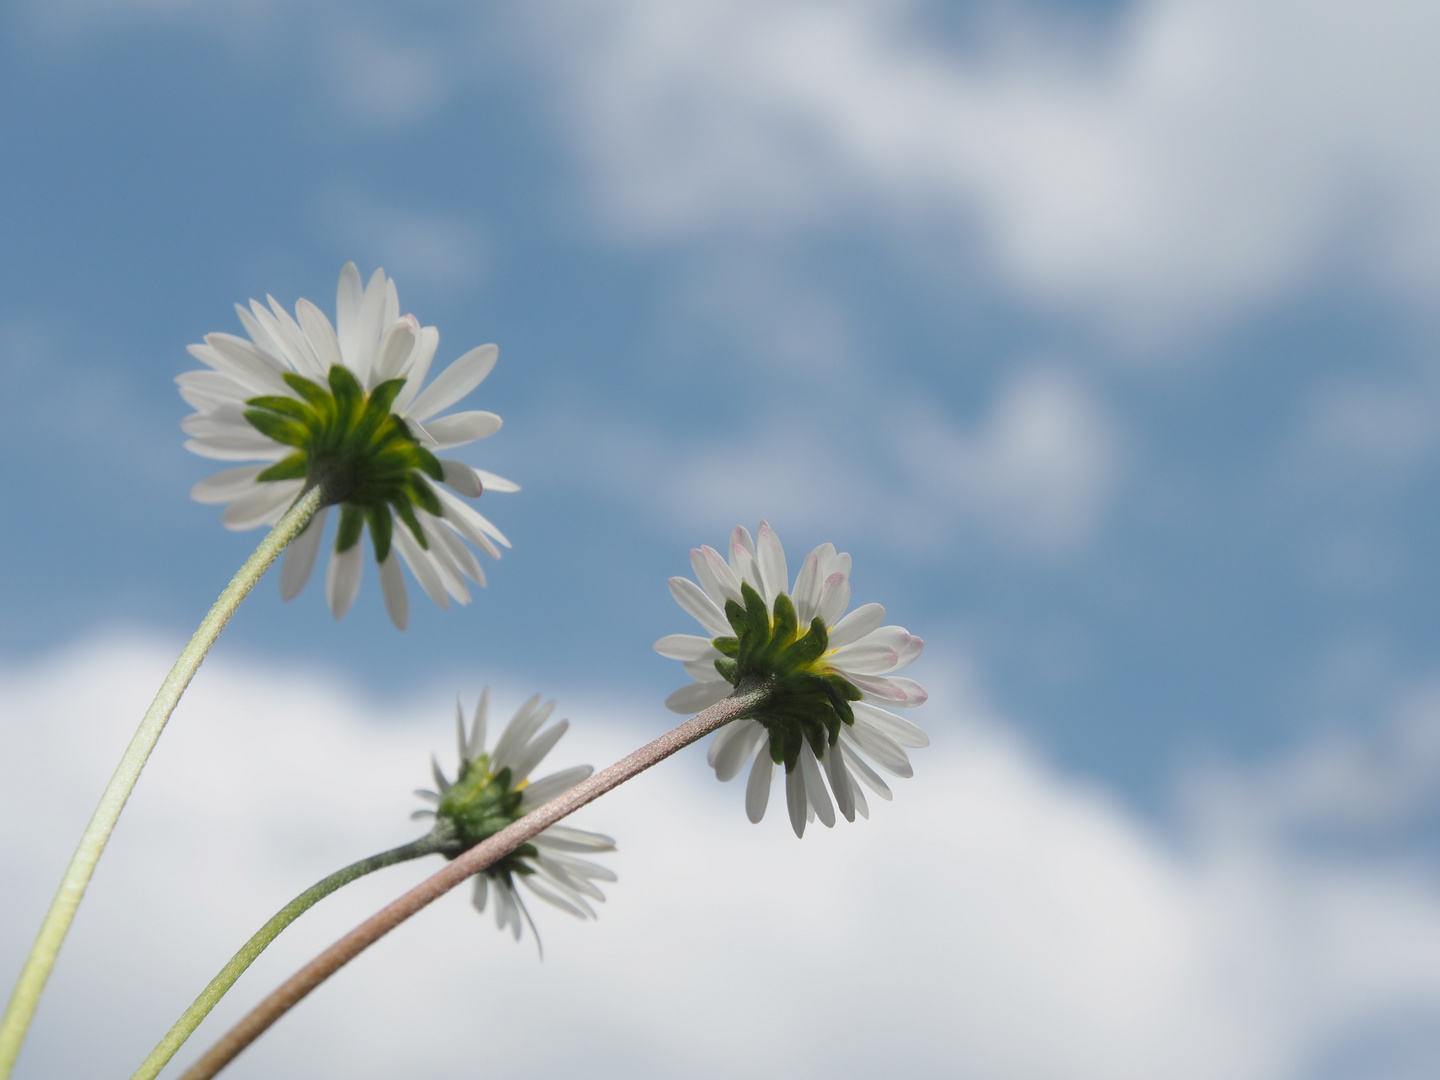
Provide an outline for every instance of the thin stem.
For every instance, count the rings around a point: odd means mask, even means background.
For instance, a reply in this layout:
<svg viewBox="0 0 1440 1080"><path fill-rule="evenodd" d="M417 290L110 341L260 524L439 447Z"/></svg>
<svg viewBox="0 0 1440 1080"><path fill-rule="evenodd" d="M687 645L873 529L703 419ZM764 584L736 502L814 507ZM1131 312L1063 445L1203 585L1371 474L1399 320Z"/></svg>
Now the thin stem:
<svg viewBox="0 0 1440 1080"><path fill-rule="evenodd" d="M317 485L302 495L249 557L210 610L164 680L112 776L69 863L20 974L0 1026L0 1080L9 1077L49 975L97 863L134 786L167 721L199 665L238 606L283 549L304 529L322 502L322 488Z"/></svg>
<svg viewBox="0 0 1440 1080"><path fill-rule="evenodd" d="M413 842L358 861L330 875L295 897L268 921L237 952L186 1010L138 1069L132 1075L131 1080L153 1080L239 977L285 928L313 905L333 892L359 878L382 868L438 852L442 845L432 834Z"/></svg>
<svg viewBox="0 0 1440 1080"><path fill-rule="evenodd" d="M270 994L184 1073L179 1080L210 1080L252 1042L331 975L380 938L450 890L507 855L550 826L619 785L754 707L766 696L767 686L735 693L481 842L342 937Z"/></svg>

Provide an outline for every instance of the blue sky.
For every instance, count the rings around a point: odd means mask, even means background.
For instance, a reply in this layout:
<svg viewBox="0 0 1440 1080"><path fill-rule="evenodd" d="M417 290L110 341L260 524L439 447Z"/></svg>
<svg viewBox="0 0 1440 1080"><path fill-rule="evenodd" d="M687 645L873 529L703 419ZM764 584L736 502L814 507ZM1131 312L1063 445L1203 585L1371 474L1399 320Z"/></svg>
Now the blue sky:
<svg viewBox="0 0 1440 1080"><path fill-rule="evenodd" d="M491 682L584 700L658 704L680 678L649 644L690 627L663 584L688 569L687 550L766 516L795 553L828 539L855 555L855 592L931 643L916 678L969 693L936 700L931 726L958 737L973 699L1076 783L1096 783L1150 824L1181 820L1190 778L1216 767L1259 777L1347 746L1354 761L1404 759L1405 731L1440 729L1428 704L1440 657L1440 472L1440 158L1433 141L1440 84L1432 60L1440 18L1427 4L1304 5L1282 2L691 4L418 5L54 0L0 11L0 341L11 404L2 447L12 527L1 537L0 654L14 671L92 641L185 636L260 534L230 534L185 492L213 466L184 452L173 376L194 366L183 348L210 331L239 332L231 304L267 294L332 310L336 275L346 259L395 276L403 308L441 329L440 361L491 340L501 363L467 406L500 412L506 426L466 458L525 487L482 497L482 509L515 541L471 606L441 613L417 595L403 636L385 621L372 565L353 613L334 623L315 584L288 606L266 580L225 633L221 653L266 670L305 671L360 687L371 710ZM1434 786L1423 768L1399 808L1361 820L1326 811L1305 826L1328 844L1400 853L1433 873Z"/></svg>
<svg viewBox="0 0 1440 1080"><path fill-rule="evenodd" d="M1185 10L1045 5L1008 15L982 7L852 7L782 31L814 42L816 71L776 69L739 13L663 17L644 5L548 17L435 3L421 7L61 5L11 7L5 37L4 319L12 386L39 407L5 436L14 505L36 509L29 526L9 532L3 641L23 655L117 623L184 632L255 537L226 535L183 491L211 467L181 450L172 376L193 365L183 348L210 330L237 330L230 304L266 293L330 305L340 262L393 272L405 306L442 330L442 358L494 339L503 359L475 402L508 422L474 459L525 484L524 494L485 501L516 544L473 608L447 616L425 609L404 639L382 629L373 579L354 617L334 627L315 593L284 609L267 584L227 636L227 647L338 667L381 691L477 667L535 681L661 688L673 677L645 647L678 622L662 585L691 547L766 515L796 549L830 538L857 555L859 594L881 597L909 628L972 652L995 696L1063 759L1147 798L1188 755L1264 753L1319 725L1374 726L1395 687L1432 671L1434 387L1434 256L1408 249L1435 212L1423 185L1434 163L1409 146L1404 115L1426 109L1402 80L1357 65L1351 117L1303 97L1335 42L1316 39L1286 75L1246 56L1268 30L1222 19L1194 32L1194 73L1152 72ZM709 18L733 40L735 72L702 39ZM672 25L674 40L647 53L645 20Z"/></svg>

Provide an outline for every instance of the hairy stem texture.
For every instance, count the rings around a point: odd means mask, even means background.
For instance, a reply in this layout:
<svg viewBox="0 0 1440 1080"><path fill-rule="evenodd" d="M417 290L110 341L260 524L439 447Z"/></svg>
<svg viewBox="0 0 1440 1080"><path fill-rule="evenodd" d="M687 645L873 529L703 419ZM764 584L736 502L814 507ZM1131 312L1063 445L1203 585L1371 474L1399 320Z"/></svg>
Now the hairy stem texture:
<svg viewBox="0 0 1440 1080"><path fill-rule="evenodd" d="M135 784L178 701L210 649L240 603L282 551L303 530L321 504L322 490L318 485L303 494L255 550L216 601L166 677L119 762L77 846L22 969L0 1025L0 1080L10 1075L47 980L98 861Z"/></svg>
<svg viewBox="0 0 1440 1080"><path fill-rule="evenodd" d="M239 977L283 930L318 901L359 878L380 869L437 852L440 846L428 836L411 843L355 862L328 876L291 900L242 946L185 1011L132 1076L130 1080L153 1080Z"/></svg>
<svg viewBox="0 0 1440 1080"><path fill-rule="evenodd" d="M184 1073L180 1080L209 1080L290 1009L362 951L441 896L510 853L548 827L674 753L750 710L763 700L768 688L762 687L733 694L481 842L342 937L270 994Z"/></svg>

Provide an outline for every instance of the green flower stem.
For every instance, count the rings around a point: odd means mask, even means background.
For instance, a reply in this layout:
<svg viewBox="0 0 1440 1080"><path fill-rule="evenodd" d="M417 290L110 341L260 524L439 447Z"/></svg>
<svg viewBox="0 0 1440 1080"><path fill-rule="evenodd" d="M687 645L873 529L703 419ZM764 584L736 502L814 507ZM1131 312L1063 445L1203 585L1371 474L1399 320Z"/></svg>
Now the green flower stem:
<svg viewBox="0 0 1440 1080"><path fill-rule="evenodd" d="M388 866L439 852L443 844L432 834L410 843L355 862L323 879L291 900L242 946L187 1009L133 1075L130 1080L153 1080L239 977L283 930L313 905L336 890L365 875Z"/></svg>
<svg viewBox="0 0 1440 1080"><path fill-rule="evenodd" d="M281 552L303 530L322 503L322 488L317 485L305 492L255 550L216 601L166 677L115 770L65 872L21 972L0 1025L0 1080L9 1077L53 965L99 858L149 756L187 685L239 604Z"/></svg>
<svg viewBox="0 0 1440 1080"><path fill-rule="evenodd" d="M771 687L747 685L606 769L584 781L460 855L435 874L374 915L333 944L263 1000L186 1071L179 1080L209 1080L290 1009L363 950L441 896L509 854L544 830L588 803L730 721L742 717L765 702Z"/></svg>

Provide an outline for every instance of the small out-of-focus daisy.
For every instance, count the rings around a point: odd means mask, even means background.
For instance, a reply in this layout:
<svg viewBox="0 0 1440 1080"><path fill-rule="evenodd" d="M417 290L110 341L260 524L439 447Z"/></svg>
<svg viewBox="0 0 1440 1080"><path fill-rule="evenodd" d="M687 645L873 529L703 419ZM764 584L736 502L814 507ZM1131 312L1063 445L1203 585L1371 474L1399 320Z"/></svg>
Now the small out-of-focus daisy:
<svg viewBox="0 0 1440 1080"><path fill-rule="evenodd" d="M542 705L538 693L523 704L489 752L485 748L489 695L487 687L477 704L468 733L458 700L456 717L459 770L452 782L432 757L432 770L438 790L420 789L415 793L434 806L411 816L437 819L432 835L442 841L441 853L452 859L590 776L594 769L587 765L572 767L531 782L529 776L570 726L566 719L544 728L555 707L554 701ZM566 826L553 825L475 877L473 903L482 913L493 896L497 927L520 940L522 917L540 939L516 884L547 903L582 919L597 917L589 902L606 899L594 881L616 881L614 872L578 855L616 850L611 837Z"/></svg>
<svg viewBox="0 0 1440 1080"><path fill-rule="evenodd" d="M836 805L847 820L869 812L861 784L888 801L891 790L865 759L899 778L913 775L905 748L927 747L929 739L916 725L879 706L910 707L924 703L928 695L916 681L890 674L916 660L925 643L899 626L884 626L885 610L879 603L868 603L849 613L851 557L826 542L807 555L791 590L783 546L767 522L762 521L755 539L740 525L732 533L728 561L708 545L689 553L698 584L683 577L671 577L669 587L677 602L703 626L709 636L671 634L654 644L660 655L682 661L694 681L669 696L666 706L681 714L699 711L740 689L769 686L764 705L719 729L709 748L708 761L722 782L736 777L754 753L746 794L747 816L757 824L765 814L775 766L785 767L787 809L797 837L816 816L828 827L834 826Z"/></svg>
<svg viewBox="0 0 1440 1080"><path fill-rule="evenodd" d="M286 601L304 589L315 563L329 506L339 506L339 522L326 582L327 600L337 619L351 607L359 589L363 563L362 532L370 532L387 612L401 630L408 624L408 598L396 551L429 596L441 607L471 599L465 579L484 585L484 574L467 541L496 559L509 540L459 496L520 489L510 481L435 453L490 436L502 426L498 415L480 410L438 415L474 390L493 368L499 353L493 344L471 349L423 387L439 342L439 331L401 313L395 284L378 268L365 287L353 262L340 272L334 327L317 306L301 298L293 317L272 297L235 308L249 339L215 332L188 350L208 368L179 375L180 394L197 411L182 422L189 451L212 459L260 462L221 471L195 485L190 495L200 502L226 504L221 523L236 531L276 523L304 490L321 483L325 504L285 553L279 585Z"/></svg>

